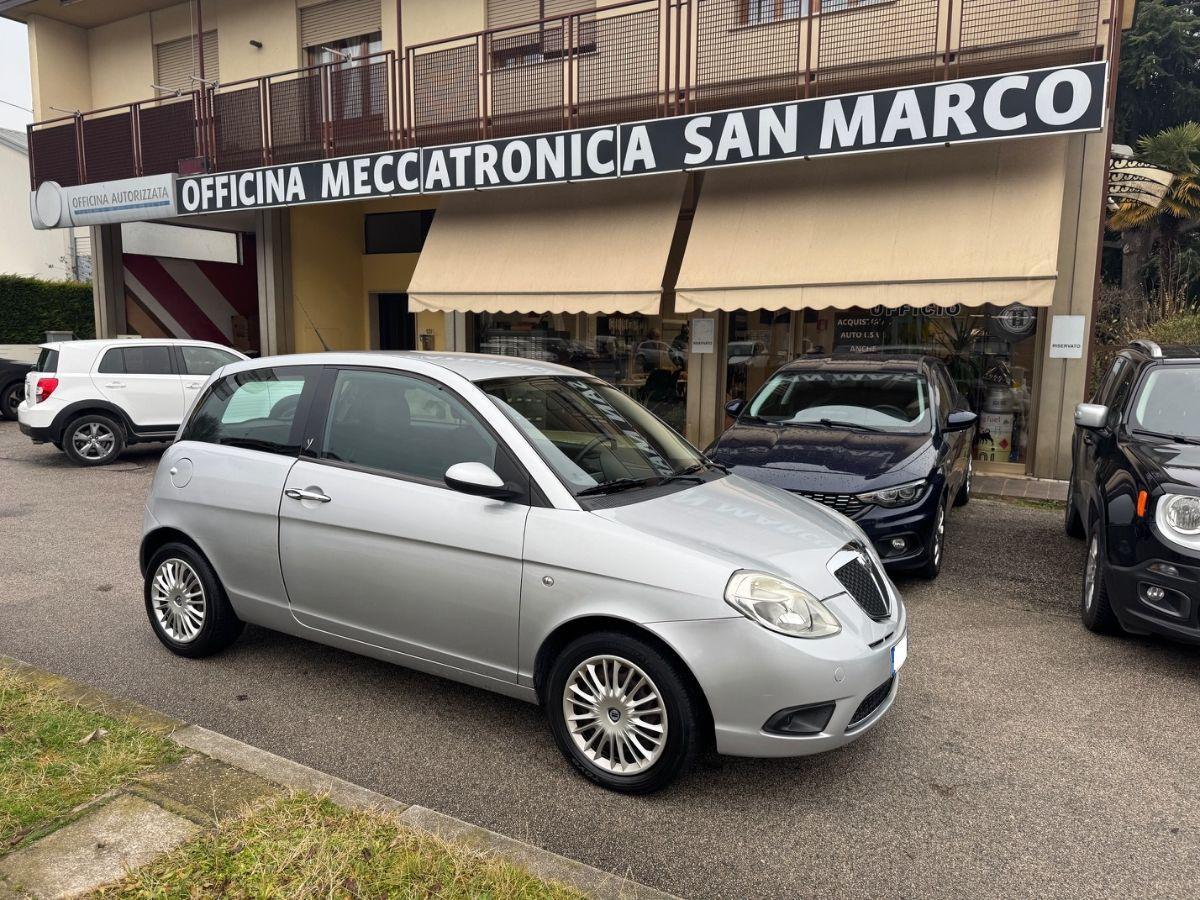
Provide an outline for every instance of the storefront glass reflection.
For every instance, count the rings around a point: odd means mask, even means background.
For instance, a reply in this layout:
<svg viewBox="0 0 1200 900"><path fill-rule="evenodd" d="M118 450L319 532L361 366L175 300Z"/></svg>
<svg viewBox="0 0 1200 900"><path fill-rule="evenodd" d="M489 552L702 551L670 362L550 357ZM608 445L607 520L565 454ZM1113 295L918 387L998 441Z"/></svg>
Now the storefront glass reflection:
<svg viewBox="0 0 1200 900"><path fill-rule="evenodd" d="M485 313L474 315L474 351L557 363L586 371L606 381L643 404L682 434L685 428L689 333L686 317L626 315Z"/></svg>
<svg viewBox="0 0 1200 900"><path fill-rule="evenodd" d="M803 355L858 354L928 354L943 361L972 409L980 415L979 435L974 452L977 459L996 463L1025 464L1028 456L1038 321L1036 311L1018 304L1006 307L937 307L888 309L808 310L791 313L738 312L729 314L730 346L727 367L727 399L752 396L770 374L786 361ZM752 348L743 354L741 346Z"/></svg>

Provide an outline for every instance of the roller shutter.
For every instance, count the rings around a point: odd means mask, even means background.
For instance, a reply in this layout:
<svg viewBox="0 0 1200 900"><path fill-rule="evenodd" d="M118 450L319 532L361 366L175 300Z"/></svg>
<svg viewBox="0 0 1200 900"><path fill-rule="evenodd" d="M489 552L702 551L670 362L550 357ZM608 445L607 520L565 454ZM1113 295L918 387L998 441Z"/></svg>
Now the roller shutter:
<svg viewBox="0 0 1200 900"><path fill-rule="evenodd" d="M300 12L300 39L302 48L317 47L381 31L381 0L331 0L327 2L302 8Z"/></svg>
<svg viewBox="0 0 1200 900"><path fill-rule="evenodd" d="M164 88L186 92L195 90L198 84L189 77L194 74L199 75L199 68L196 64L192 36L155 44L155 83ZM203 40L204 66L204 77L209 80L219 80L219 64L217 31L205 32Z"/></svg>

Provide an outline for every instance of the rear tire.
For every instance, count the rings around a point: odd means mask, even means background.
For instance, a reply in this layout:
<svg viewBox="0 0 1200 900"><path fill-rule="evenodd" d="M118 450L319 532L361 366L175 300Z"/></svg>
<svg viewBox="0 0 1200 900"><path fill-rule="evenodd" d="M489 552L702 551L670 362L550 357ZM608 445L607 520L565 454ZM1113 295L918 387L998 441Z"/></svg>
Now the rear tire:
<svg viewBox="0 0 1200 900"><path fill-rule="evenodd" d="M124 431L118 422L105 414L91 413L72 420L63 431L62 446L67 457L76 465L90 467L110 464L118 458L125 445Z"/></svg>
<svg viewBox="0 0 1200 900"><path fill-rule="evenodd" d="M1096 633L1112 635L1124 633L1111 605L1106 584L1105 573L1106 568L1099 522L1092 526L1090 537L1088 555L1085 565L1083 591L1081 602L1081 616L1085 627Z"/></svg>
<svg viewBox="0 0 1200 900"><path fill-rule="evenodd" d="M144 598L147 615L156 637L174 654L190 658L201 658L221 652L233 643L244 629L244 623L237 617L215 572L205 558L191 546L181 543L169 543L160 548L151 558L144 581Z"/></svg>
<svg viewBox="0 0 1200 900"><path fill-rule="evenodd" d="M565 647L554 662L547 683L545 703L553 735L562 753L579 773L596 784L622 793L647 794L665 787L693 764L704 733L703 703L678 665L649 643L619 632L601 632L578 638Z"/></svg>
<svg viewBox="0 0 1200 900"><path fill-rule="evenodd" d="M16 382L0 391L0 417L7 420L17 420L17 408L24 398L25 391L23 382Z"/></svg>

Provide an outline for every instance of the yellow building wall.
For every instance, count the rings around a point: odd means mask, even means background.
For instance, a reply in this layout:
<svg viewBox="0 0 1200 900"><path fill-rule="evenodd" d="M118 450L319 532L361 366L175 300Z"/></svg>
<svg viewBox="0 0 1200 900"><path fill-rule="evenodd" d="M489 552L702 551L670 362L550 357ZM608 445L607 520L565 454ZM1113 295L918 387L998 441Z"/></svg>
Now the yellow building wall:
<svg viewBox="0 0 1200 900"><path fill-rule="evenodd" d="M194 22L190 3L184 2L173 6L151 12L151 32L153 43L159 43L192 36ZM203 26L205 31L212 31L216 26L216 19L212 16L212 2L204 2L203 7Z"/></svg>
<svg viewBox="0 0 1200 900"><path fill-rule="evenodd" d="M28 21L28 37L34 116L37 121L58 117L64 114L54 108L85 111L93 108L87 30L40 16L31 16Z"/></svg>
<svg viewBox="0 0 1200 900"><path fill-rule="evenodd" d="M218 25L218 49L221 81L230 82L292 69L300 65L298 14L295 0L216 0L206 6L205 27L209 29L207 9L212 6ZM260 50L249 44L252 39L264 45Z"/></svg>
<svg viewBox="0 0 1200 900"><path fill-rule="evenodd" d="M402 6L403 24L403 39L406 46L481 30L485 27L486 13L486 0L403 0ZM385 8L390 0L384 0Z"/></svg>
<svg viewBox="0 0 1200 900"><path fill-rule="evenodd" d="M366 214L436 208L435 197L413 197L292 207L290 214L294 335L295 352L321 352L321 336L331 350L364 350L372 346L370 294L407 291L419 254L365 254L363 244L363 218ZM418 313L417 332L434 334L434 349L446 349L445 315L441 313Z"/></svg>
<svg viewBox="0 0 1200 900"><path fill-rule="evenodd" d="M92 107L98 109L148 98L154 95L152 84L155 78L151 34L151 18L148 13L124 19L88 30L88 38L92 93Z"/></svg>

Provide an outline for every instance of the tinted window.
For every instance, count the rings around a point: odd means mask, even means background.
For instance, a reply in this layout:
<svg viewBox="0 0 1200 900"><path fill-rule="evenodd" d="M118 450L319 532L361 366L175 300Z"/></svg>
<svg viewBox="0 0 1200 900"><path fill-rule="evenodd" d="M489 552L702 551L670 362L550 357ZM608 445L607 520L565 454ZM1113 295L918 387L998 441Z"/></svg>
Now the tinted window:
<svg viewBox="0 0 1200 900"><path fill-rule="evenodd" d="M1200 367L1159 367L1153 369L1146 378L1136 401L1131 410L1130 425L1134 428L1166 435L1200 439L1200 406L1195 399L1200 396Z"/></svg>
<svg viewBox="0 0 1200 900"><path fill-rule="evenodd" d="M234 354L219 349L206 347L185 346L181 348L185 374L197 376L207 376L220 367L230 364L238 359Z"/></svg>
<svg viewBox="0 0 1200 900"><path fill-rule="evenodd" d="M45 373L53 373L57 371L59 356L59 351L43 348L40 352L39 357L34 367L34 371Z"/></svg>
<svg viewBox="0 0 1200 900"><path fill-rule="evenodd" d="M496 467L497 442L475 414L451 393L431 384L403 374L365 370L343 370L338 374L331 399L322 446L322 458L357 465L394 474L441 482L446 470L457 463L472 461Z"/></svg>
<svg viewBox="0 0 1200 900"><path fill-rule="evenodd" d="M1128 398L1133 385L1135 370L1134 366L1123 360L1120 368L1110 389L1109 396L1105 402L1109 409L1109 415L1106 423L1109 428L1115 428L1121 418L1122 410Z"/></svg>
<svg viewBox="0 0 1200 900"><path fill-rule="evenodd" d="M125 365L123 352L119 347L107 350L102 358L97 372L111 374L118 373L125 374Z"/></svg>
<svg viewBox="0 0 1200 900"><path fill-rule="evenodd" d="M130 347L111 348L104 354L97 371L106 374L118 374L161 375L172 374L170 348L165 346L138 346Z"/></svg>
<svg viewBox="0 0 1200 900"><path fill-rule="evenodd" d="M1111 395L1114 385L1118 378L1120 371L1128 364L1124 358L1118 357L1113 362L1100 384L1092 401L1097 404L1106 404L1108 399Z"/></svg>
<svg viewBox="0 0 1200 900"><path fill-rule="evenodd" d="M268 452L295 454L299 452L299 432L302 424L295 420L305 388L314 382L315 376L313 368L298 368L259 369L227 376L214 383L200 402L184 430L182 439L262 450Z"/></svg>

